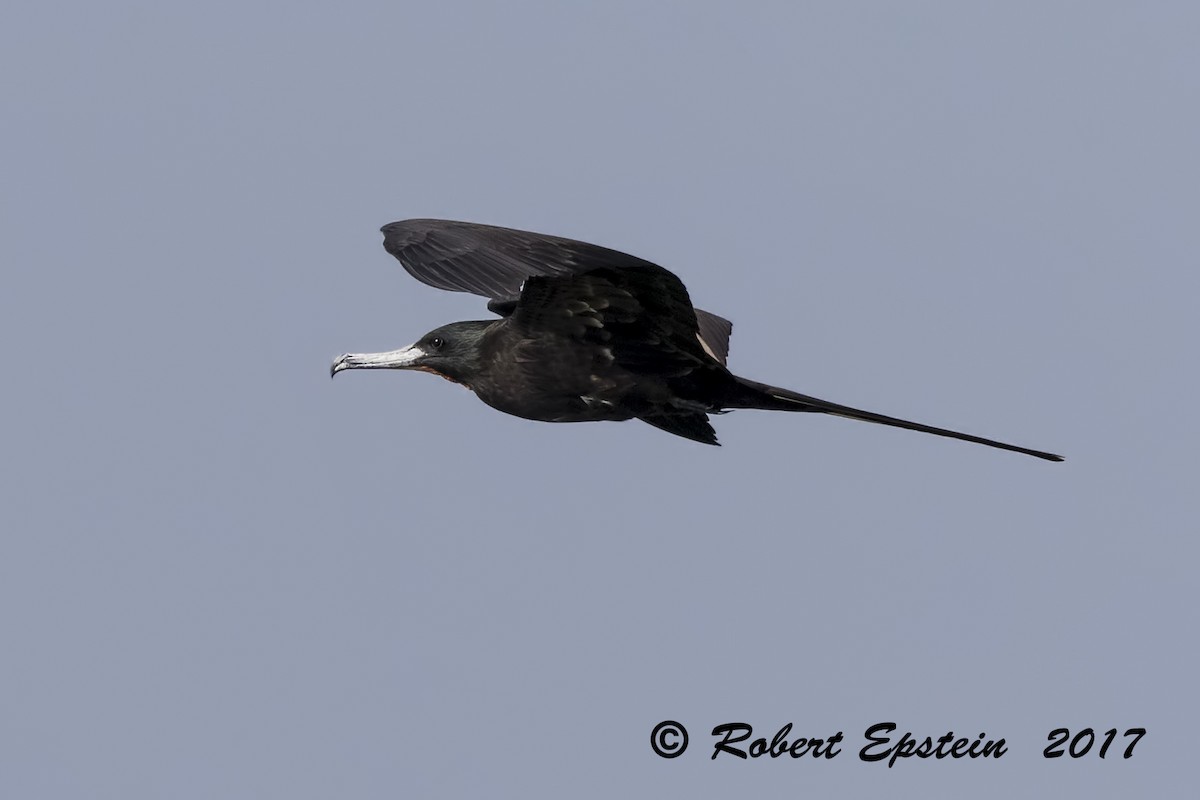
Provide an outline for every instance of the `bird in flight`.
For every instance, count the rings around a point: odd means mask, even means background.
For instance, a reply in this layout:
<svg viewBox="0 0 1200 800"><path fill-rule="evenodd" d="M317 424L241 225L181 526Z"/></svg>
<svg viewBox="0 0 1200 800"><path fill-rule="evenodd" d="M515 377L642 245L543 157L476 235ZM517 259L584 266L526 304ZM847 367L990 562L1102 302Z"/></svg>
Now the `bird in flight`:
<svg viewBox="0 0 1200 800"><path fill-rule="evenodd" d="M383 226L384 246L414 278L434 287L484 296L498 320L454 322L431 331L411 346L389 352L340 355L332 364L331 376L348 369L421 369L465 386L492 408L524 418L550 422L621 421L635 418L673 434L710 445L719 444L708 416L736 409L818 412L968 441L1059 462L1058 455L857 409L736 376L726 366L732 323L693 306L682 281L670 271L646 260L593 244L536 233L459 221L412 219Z"/></svg>

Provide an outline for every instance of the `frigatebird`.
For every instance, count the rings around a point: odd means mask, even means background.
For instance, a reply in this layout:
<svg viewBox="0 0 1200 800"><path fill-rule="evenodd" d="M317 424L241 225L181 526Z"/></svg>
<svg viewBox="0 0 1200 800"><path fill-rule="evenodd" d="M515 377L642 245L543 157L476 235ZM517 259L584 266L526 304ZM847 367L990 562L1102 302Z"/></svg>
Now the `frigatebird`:
<svg viewBox="0 0 1200 800"><path fill-rule="evenodd" d="M705 444L719 444L708 415L738 409L819 412L963 440L1059 462L1062 456L853 408L736 376L726 366L732 323L693 306L683 282L669 270L632 255L572 239L467 222L414 218L383 226L384 246L412 276L433 287L483 296L499 319L457 322L432 330L413 345L390 352L342 355L332 363L331 376L348 369L420 369L463 385L495 409L527 419L552 422L621 421L635 418L673 434Z"/></svg>

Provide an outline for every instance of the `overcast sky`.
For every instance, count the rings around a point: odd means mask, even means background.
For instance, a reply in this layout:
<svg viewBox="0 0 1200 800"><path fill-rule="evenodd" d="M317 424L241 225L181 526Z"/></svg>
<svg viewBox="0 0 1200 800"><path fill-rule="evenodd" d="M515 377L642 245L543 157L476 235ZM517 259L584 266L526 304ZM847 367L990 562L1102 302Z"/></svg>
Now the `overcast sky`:
<svg viewBox="0 0 1200 800"><path fill-rule="evenodd" d="M138 3L9 3L0 14L3 114L0 329L7 357L0 484L0 794L7 798L781 797L802 796L1183 796L1195 779L1198 317L1200 197L1200 13L1192 3ZM714 419L723 448L696 445L637 422L550 426L501 415L460 388L420 373L327 373L337 353L399 348L446 321L487 317L482 299L436 291L413 280L381 249L380 224L417 215L474 220L590 240L656 261L683 278L697 304L735 321L730 365L737 373L835 401L1065 454L1064 464L831 417L742 411ZM1001 759L860 762L864 730L881 721L917 735L1006 738ZM845 736L835 760L711 758L714 725L744 721L768 739L787 721L797 737ZM1120 737L1105 757L1043 759L1050 730L1148 729L1129 760ZM666 761L650 750L651 728L669 718L690 729L688 752Z"/></svg>

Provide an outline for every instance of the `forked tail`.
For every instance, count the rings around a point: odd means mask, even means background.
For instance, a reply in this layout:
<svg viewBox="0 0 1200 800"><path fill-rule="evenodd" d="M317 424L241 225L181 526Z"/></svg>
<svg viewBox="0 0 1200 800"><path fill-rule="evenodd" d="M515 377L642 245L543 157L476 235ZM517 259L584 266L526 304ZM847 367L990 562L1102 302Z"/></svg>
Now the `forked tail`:
<svg viewBox="0 0 1200 800"><path fill-rule="evenodd" d="M730 408L750 408L772 410L818 412L957 439L1021 453L1051 461L1060 462L1064 460L1062 456L1009 444L964 433L930 426L845 406L777 387L737 377L738 384L748 390L744 396L726 406Z"/></svg>

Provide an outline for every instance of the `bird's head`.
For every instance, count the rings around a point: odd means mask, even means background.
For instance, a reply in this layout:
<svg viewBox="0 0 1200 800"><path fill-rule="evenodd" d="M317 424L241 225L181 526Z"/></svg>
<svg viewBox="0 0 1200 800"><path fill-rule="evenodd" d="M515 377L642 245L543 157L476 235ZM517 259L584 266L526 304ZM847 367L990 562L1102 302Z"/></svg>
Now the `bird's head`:
<svg viewBox="0 0 1200 800"><path fill-rule="evenodd" d="M411 346L392 351L377 353L345 354L335 359L331 367L331 377L344 370L353 369L405 369L427 371L470 388L481 367L482 340L487 329L494 323L489 321L451 323L431 331Z"/></svg>

